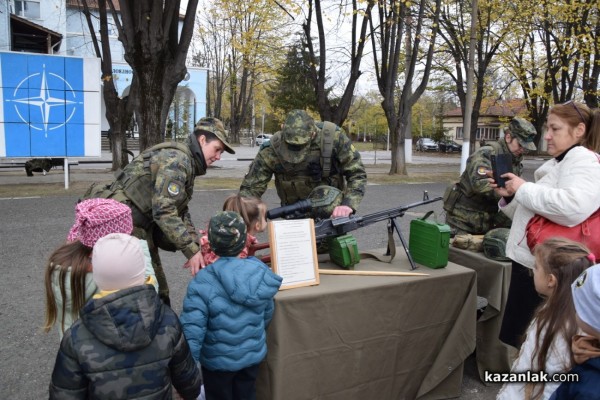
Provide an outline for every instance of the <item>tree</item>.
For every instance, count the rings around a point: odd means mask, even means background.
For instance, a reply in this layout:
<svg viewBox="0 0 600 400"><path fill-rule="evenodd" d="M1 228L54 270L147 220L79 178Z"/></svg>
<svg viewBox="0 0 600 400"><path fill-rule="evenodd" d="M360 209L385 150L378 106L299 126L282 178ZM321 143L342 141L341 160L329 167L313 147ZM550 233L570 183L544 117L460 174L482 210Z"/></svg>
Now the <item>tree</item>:
<svg viewBox="0 0 600 400"><path fill-rule="evenodd" d="M201 10L198 22L197 36L200 46L193 58L193 63L199 66L209 68L209 75L207 91L207 114L223 120L222 113L223 100L227 83L229 79L229 71L226 67L226 55L231 45L231 38L226 30L223 18L216 12L214 8L210 7Z"/></svg>
<svg viewBox="0 0 600 400"><path fill-rule="evenodd" d="M552 92L552 99L554 103L561 103L574 98L575 93L580 87L583 91L583 95L590 106L598 106L598 77L600 73L600 31L598 15L598 2L591 0L570 2L550 1L542 3L540 19L541 37L550 71L549 79Z"/></svg>
<svg viewBox="0 0 600 400"><path fill-rule="evenodd" d="M410 120L412 107L423 93L426 88L431 68L441 0L436 0L431 4L426 0L421 0L417 3L393 0L388 3L384 2L378 3L377 14L378 18L377 25L373 16L370 20L370 26L376 77L379 90L383 98L382 105L388 124L390 132L392 152L390 174L407 174L405 162L405 138L411 138ZM407 34L405 48L404 83L400 91L398 81L402 56L401 50L404 37L403 33ZM415 78L417 61L424 59L425 63L420 67L421 81L416 90L412 92L412 83ZM423 39L428 39L425 51L420 47ZM429 35L422 30L429 28Z"/></svg>
<svg viewBox="0 0 600 400"><path fill-rule="evenodd" d="M203 44L203 59L222 69L214 72L217 89L210 92L215 94L215 113L221 112L222 118L230 129L230 141L238 142L242 125L252 120L257 86L262 85L268 77L272 76L279 63L278 58L282 57L281 43L285 35L281 31L286 27L282 22L281 9L273 7L269 0L247 2L240 0L218 0L207 7L205 20L214 21L211 26L220 30L218 34L213 33ZM216 45L219 51L213 51L212 44Z"/></svg>
<svg viewBox="0 0 600 400"><path fill-rule="evenodd" d="M118 94L112 78L112 59L110 45L106 0L98 0L94 5L98 10L98 16L92 14L87 0L82 0L80 7L83 11L91 35L93 47L97 57L101 59L102 85L103 95L106 108L106 116L111 134L112 170L122 168L128 164L126 133L133 114L133 103L136 96L137 80L132 81L130 95L121 99ZM95 19L99 19L99 23L95 23ZM100 41L96 33L100 33Z"/></svg>
<svg viewBox="0 0 600 400"><path fill-rule="evenodd" d="M134 99L134 109L136 113L140 134L140 150L144 149L162 141L169 109L174 97L179 82L184 78L187 71L185 63L193 31L198 0L189 0L180 33L179 34L180 8L180 0L167 1L159 0L144 1L118 0L120 15L115 11L114 0L107 0L113 16L124 51L124 57L133 70L134 78L139 88Z"/></svg>
<svg viewBox="0 0 600 400"><path fill-rule="evenodd" d="M359 95L355 96L354 100L345 123L344 127L353 140L360 142L371 141L376 141L377 138L387 134L388 128L384 112L381 106L381 95L376 91L370 91L363 95Z"/></svg>
<svg viewBox="0 0 600 400"><path fill-rule="evenodd" d="M333 122L341 126L346 118L351 105L357 81L361 75L360 66L367 37L370 13L375 3L375 0L366 0L366 7L361 9L358 0L352 0L351 7L351 29L350 33L351 41L350 45L344 48L343 54L347 57L349 65L349 76L341 95L335 101L330 98L330 91L326 90L328 63L327 52L333 49L327 47L324 20L326 19L321 0L308 0L308 8L306 18L302 26L304 33L310 61L310 74L317 100L317 106L321 119ZM314 16L317 29L317 38L313 38L313 18ZM362 15L362 20L359 32L358 21ZM315 49L315 39L317 43L317 49ZM345 8L345 4L339 7Z"/></svg>
<svg viewBox="0 0 600 400"><path fill-rule="evenodd" d="M471 118L471 128L468 134L470 142L469 148L472 153L475 149L476 135L481 105L484 98L488 97L490 79L493 60L513 27L512 18L520 12L514 9L511 2L496 0L480 0L478 4L474 78L475 78L475 90ZM439 34L444 46L440 48L449 54L454 63L444 64L438 64L452 79L455 83L457 96L462 110L465 111L467 94L465 77L468 66L470 27L471 20L470 15L471 3L458 0L447 4L442 9L440 17Z"/></svg>
<svg viewBox="0 0 600 400"><path fill-rule="evenodd" d="M412 119L411 123L413 135L413 140L419 137L430 137L437 141L446 138L446 133L443 127L443 117L445 110L457 107L454 103L449 100L449 93L438 90L423 94L412 108Z"/></svg>
<svg viewBox="0 0 600 400"><path fill-rule="evenodd" d="M600 74L600 11L598 7L598 3L593 1L586 1L585 18L582 19L586 22L581 24L581 32L579 37L581 45L583 62L582 75L582 87L585 103L592 108L598 108L600 96L599 82Z"/></svg>
<svg viewBox="0 0 600 400"><path fill-rule="evenodd" d="M529 10L524 9L519 20L510 34L498 55L507 72L512 76L519 86L528 111L530 120L536 128L537 134L535 142L540 143L541 134L550 105L551 82L548 78L550 72L548 65L543 56L539 51L540 47L537 39L539 31L531 28L536 10ZM538 5L531 4L532 9Z"/></svg>
<svg viewBox="0 0 600 400"><path fill-rule="evenodd" d="M104 82L112 81L112 64L108 47L107 6L110 12L123 47L125 59L133 70L132 86L128 98L124 105L112 99L115 95L110 87L104 91L109 98L106 107L109 124L117 122L119 118L119 112L127 114L133 108L136 115L140 134L140 151L162 141L169 109L179 82L184 78L187 71L185 64L194 26L194 16L199 0L189 0L180 33L179 34L180 8L180 0L163 1L159 0L136 1L132 0L80 0L89 17L89 7L97 5L101 23L100 30L104 38L103 64L102 69ZM93 25L88 20L91 36L95 36ZM96 42L96 53L100 52Z"/></svg>
<svg viewBox="0 0 600 400"><path fill-rule="evenodd" d="M274 108L284 113L294 109L305 109L317 111L317 104L315 92L310 77L310 65L309 56L305 50L305 42L301 38L300 41L292 45L288 51L285 63L279 72L274 84L272 84L268 94L272 97L271 104Z"/></svg>
<svg viewBox="0 0 600 400"><path fill-rule="evenodd" d="M528 110L530 118L539 132L535 142L540 143L542 130L550 105L575 98L581 90L584 101L591 107L598 107L598 75L600 71L600 45L597 4L589 0L578 2L570 2L550 1L534 4L527 2L518 2L520 11L503 50L500 54L502 63L521 88Z"/></svg>

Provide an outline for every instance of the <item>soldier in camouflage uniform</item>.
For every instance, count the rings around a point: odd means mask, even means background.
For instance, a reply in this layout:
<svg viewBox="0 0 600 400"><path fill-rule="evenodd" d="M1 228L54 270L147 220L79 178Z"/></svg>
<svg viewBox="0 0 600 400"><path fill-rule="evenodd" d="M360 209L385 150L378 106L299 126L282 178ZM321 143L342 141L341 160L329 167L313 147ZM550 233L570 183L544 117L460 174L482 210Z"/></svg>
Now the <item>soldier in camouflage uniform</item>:
<svg viewBox="0 0 600 400"><path fill-rule="evenodd" d="M162 299L169 304L169 292L166 279L159 256L158 249L173 251L180 250L188 259L185 265L194 274L205 265L200 251L198 234L191 220L187 205L192 197L195 177L206 174L208 166L219 159L223 151L235 153L226 140L226 135L222 122L215 118L202 118L196 126L194 133L189 136L186 144L171 142L162 143L145 150L121 171L117 175L117 179L107 187L96 188L92 186L84 198L97 197L112 198L131 206L134 225L133 235L148 242L153 263L159 286L159 293Z"/></svg>
<svg viewBox="0 0 600 400"><path fill-rule="evenodd" d="M282 205L288 205L307 198L315 187L325 185L340 189L343 193L341 204L334 208L331 216L335 218L349 215L356 211L364 195L367 179L365 169L359 154L355 149L350 140L340 128L330 122L316 123L304 110L294 110L289 113L282 130L273 135L268 145L259 151L253 162L240 187L240 195L247 197L262 197L271 178L275 174L275 186Z"/></svg>
<svg viewBox="0 0 600 400"><path fill-rule="evenodd" d="M536 134L535 129L531 123L521 118L515 117L510 123L504 137L495 142L491 142L474 152L467 161L466 169L462 174L458 183L453 184L448 187L444 195L444 209L446 213L446 223L458 234L484 234L491 229L501 227L510 227L511 220L498 210L498 197L488 183L488 172L492 171L491 160L491 155L512 154L512 173L521 176L523 153L527 150L537 150L533 142Z"/></svg>
<svg viewBox="0 0 600 400"><path fill-rule="evenodd" d="M173 386L183 399L196 399L200 391L201 377L176 314L160 300L153 287L144 277L145 265L143 252L138 239L121 233L104 236L95 243L92 255L93 277L100 290L84 307L80 313L80 317L64 334L56 360L49 389L49 399L125 399L129 398L158 399L171 399Z"/></svg>

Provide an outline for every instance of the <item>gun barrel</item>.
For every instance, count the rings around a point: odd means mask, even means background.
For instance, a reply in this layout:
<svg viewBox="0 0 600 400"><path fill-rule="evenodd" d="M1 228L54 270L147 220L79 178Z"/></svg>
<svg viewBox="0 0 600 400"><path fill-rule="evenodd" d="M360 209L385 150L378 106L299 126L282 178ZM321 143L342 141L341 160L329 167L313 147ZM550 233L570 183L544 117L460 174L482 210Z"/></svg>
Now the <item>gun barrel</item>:
<svg viewBox="0 0 600 400"><path fill-rule="evenodd" d="M312 202L309 200L302 200L295 203L288 205L275 208L267 211L266 217L270 220L275 219L296 213L297 212L306 212L312 210Z"/></svg>

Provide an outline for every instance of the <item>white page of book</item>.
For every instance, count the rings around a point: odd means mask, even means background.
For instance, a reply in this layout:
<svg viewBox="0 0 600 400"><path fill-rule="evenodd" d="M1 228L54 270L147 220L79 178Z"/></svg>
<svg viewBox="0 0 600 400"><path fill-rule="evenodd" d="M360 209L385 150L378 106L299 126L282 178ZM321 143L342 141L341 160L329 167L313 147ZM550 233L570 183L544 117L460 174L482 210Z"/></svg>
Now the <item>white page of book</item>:
<svg viewBox="0 0 600 400"><path fill-rule="evenodd" d="M272 258L271 260L274 271L283 278L282 289L293 287L312 285L319 283L318 267L318 263L316 255L316 246L314 236L314 223L312 219L299 219L297 220L278 220L269 222L269 234L271 245Z"/></svg>

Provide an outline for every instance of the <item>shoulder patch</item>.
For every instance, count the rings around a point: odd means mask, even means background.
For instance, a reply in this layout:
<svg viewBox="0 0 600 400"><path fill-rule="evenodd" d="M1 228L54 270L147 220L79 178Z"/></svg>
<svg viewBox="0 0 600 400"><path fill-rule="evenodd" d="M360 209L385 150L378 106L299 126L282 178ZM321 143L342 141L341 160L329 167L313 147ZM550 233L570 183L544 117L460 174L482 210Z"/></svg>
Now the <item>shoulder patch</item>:
<svg viewBox="0 0 600 400"><path fill-rule="evenodd" d="M483 166L479 166L477 169L477 174L481 176L486 176L488 171L487 167Z"/></svg>
<svg viewBox="0 0 600 400"><path fill-rule="evenodd" d="M180 192L181 189L179 184L175 182L170 182L168 185L167 190L170 195L174 196L178 196Z"/></svg>

